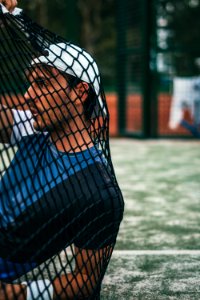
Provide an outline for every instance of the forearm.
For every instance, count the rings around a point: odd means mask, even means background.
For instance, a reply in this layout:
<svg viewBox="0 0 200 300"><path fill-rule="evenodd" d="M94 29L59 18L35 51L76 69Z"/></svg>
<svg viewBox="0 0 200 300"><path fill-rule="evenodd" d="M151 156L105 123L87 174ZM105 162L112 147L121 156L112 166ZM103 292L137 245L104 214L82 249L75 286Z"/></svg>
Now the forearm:
<svg viewBox="0 0 200 300"><path fill-rule="evenodd" d="M75 247L76 267L73 273L66 274L56 278L53 283L54 291L54 299L64 300L67 299L84 299L92 295L94 290L95 290L96 286L99 282L101 273L101 266L103 262L103 258L105 254L111 251L111 248L106 247L96 251L92 250L88 250Z"/></svg>
<svg viewBox="0 0 200 300"><path fill-rule="evenodd" d="M65 300L68 299L83 299L89 296L93 289L91 282L85 274L79 274L75 275L71 274L67 274L56 278L53 283L53 291L54 289L52 300L55 299ZM27 300L27 288L29 287L24 284L8 284L0 283L0 300ZM31 293L32 294L33 290Z"/></svg>
<svg viewBox="0 0 200 300"><path fill-rule="evenodd" d="M26 300L26 286L22 284L10 284L0 283L0 300L20 300Z"/></svg>
<svg viewBox="0 0 200 300"><path fill-rule="evenodd" d="M89 277L85 274L81 274L79 273L75 275L76 274L70 274L69 272L69 274L61 276L61 277L55 279L53 283L54 291L54 299L58 299L62 300L69 299L75 299L73 298L79 299L83 299L89 296L92 292L94 288L94 278L87 279Z"/></svg>

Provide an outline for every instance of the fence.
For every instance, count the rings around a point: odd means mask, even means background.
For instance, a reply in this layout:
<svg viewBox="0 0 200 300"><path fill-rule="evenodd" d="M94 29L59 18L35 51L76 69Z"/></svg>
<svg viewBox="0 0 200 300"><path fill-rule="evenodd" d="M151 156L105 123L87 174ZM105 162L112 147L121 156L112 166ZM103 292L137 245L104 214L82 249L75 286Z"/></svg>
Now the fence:
<svg viewBox="0 0 200 300"><path fill-rule="evenodd" d="M200 22L198 16L200 12L200 5L199 1L189 1L147 0L138 1L124 0L122 1L118 0L117 11L118 37L117 59L118 89L118 97L108 97L108 101L110 108L112 124L111 129L111 135L119 131L120 135L144 137L200 137L200 47L197 41L198 37L197 28L199 28ZM119 111L113 109L117 105ZM115 125L119 124L118 131ZM190 31L192 25L193 34ZM189 21L191 26L187 26Z"/></svg>

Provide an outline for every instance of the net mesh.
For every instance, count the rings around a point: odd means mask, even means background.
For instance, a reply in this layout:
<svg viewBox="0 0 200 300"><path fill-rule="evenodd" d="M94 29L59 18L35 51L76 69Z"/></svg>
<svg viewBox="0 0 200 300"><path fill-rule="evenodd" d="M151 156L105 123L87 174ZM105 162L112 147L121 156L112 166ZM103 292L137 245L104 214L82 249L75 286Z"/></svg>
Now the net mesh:
<svg viewBox="0 0 200 300"><path fill-rule="evenodd" d="M26 294L23 282L27 284L27 299L52 299L52 286L55 298L62 299L98 299L102 280L113 250L123 213L123 199L113 169L109 147L109 116L98 68L93 58L84 50L43 28L34 22L22 12L15 15L5 12L2 5L0 11L0 66L0 93L1 97L0 112L1 117L0 122L1 159L0 174L0 271L1 290L9 300L10 293L17 299Z"/></svg>

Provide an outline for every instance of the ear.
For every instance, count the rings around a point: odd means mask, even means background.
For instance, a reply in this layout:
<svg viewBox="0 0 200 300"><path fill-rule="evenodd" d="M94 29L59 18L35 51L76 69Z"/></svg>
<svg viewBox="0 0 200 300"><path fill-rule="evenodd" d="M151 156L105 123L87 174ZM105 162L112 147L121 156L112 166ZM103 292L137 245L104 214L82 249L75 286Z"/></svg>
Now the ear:
<svg viewBox="0 0 200 300"><path fill-rule="evenodd" d="M82 102L86 101L84 100L87 99L88 95L89 88L89 84L85 82L82 82L76 85L78 86L75 87L75 91L77 95L81 101Z"/></svg>

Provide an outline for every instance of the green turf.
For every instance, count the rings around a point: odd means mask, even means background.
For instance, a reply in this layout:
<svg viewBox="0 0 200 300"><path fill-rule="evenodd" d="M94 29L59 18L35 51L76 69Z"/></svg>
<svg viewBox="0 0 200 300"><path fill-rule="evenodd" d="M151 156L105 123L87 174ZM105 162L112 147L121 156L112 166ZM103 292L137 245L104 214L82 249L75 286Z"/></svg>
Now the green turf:
<svg viewBox="0 0 200 300"><path fill-rule="evenodd" d="M150 141L120 140L111 140L111 147L115 169L125 200L125 212L118 239L116 249L145 250L182 249L200 249L200 208L199 204L200 198L200 142L194 141L166 141L160 140ZM147 255L139 256L132 255L128 256L122 253L120 257L113 256L103 286L101 300L178 300L200 300L200 279L199 256L186 255L182 256Z"/></svg>
<svg viewBox="0 0 200 300"><path fill-rule="evenodd" d="M173 256L137 256L131 255L129 256L113 257L106 276L103 283L101 296L101 300L179 300L200 300L200 270L199 266L200 256L185 255Z"/></svg>
<svg viewBox="0 0 200 300"><path fill-rule="evenodd" d="M146 141L146 142L130 140L111 140L111 147L116 174L125 199L125 212L118 239L117 249L160 249L200 249L200 217L199 219L200 208L199 204L200 198L200 143L192 141Z"/></svg>

